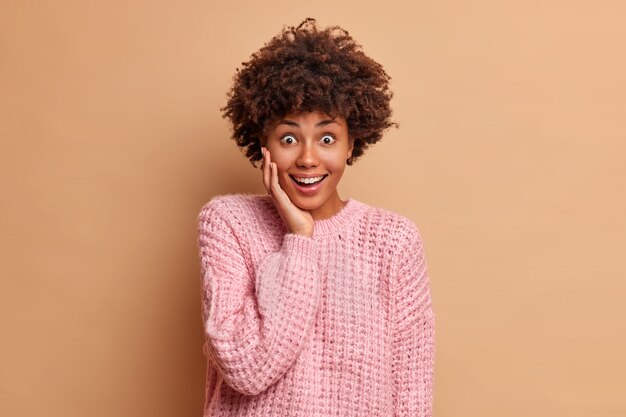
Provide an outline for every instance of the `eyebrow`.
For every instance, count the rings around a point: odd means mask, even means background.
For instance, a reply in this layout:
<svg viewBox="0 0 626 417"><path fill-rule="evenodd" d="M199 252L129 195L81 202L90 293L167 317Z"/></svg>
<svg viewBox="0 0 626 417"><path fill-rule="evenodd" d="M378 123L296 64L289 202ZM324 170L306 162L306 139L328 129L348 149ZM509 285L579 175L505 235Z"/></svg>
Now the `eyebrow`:
<svg viewBox="0 0 626 417"><path fill-rule="evenodd" d="M332 119L328 119L320 122L316 124L316 127L323 126L325 126L332 123L338 123L336 120ZM290 125L291 126L295 126L299 127L299 124L294 121L288 120L289 119L284 119L280 121L279 125L282 124Z"/></svg>

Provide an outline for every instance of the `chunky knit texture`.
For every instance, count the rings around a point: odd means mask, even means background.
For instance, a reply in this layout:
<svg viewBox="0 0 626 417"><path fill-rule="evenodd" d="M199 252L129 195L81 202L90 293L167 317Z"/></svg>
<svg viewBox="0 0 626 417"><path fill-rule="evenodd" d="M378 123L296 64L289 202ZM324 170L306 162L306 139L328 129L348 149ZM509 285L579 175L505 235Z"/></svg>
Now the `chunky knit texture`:
<svg viewBox="0 0 626 417"><path fill-rule="evenodd" d="M435 346L434 319L423 241L415 223L402 215L349 198L341 211L329 218L315 221L313 236L309 237L288 232L269 195L228 194L214 197L203 206L198 216L198 239L202 276L202 316L206 338L204 349L208 362L204 416L300 416L304 417L325 416L400 416L423 417L432 416ZM216 384L221 375L224 383ZM209 407L215 393L215 403Z"/></svg>

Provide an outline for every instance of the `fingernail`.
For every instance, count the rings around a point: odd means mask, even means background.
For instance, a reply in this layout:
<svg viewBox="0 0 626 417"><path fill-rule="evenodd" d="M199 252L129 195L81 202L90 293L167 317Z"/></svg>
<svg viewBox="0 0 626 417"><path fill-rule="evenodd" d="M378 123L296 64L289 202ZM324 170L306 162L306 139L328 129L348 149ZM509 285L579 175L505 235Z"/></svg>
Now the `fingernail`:
<svg viewBox="0 0 626 417"><path fill-rule="evenodd" d="M264 157L265 155L265 149L266 148L262 147L262 153Z"/></svg>

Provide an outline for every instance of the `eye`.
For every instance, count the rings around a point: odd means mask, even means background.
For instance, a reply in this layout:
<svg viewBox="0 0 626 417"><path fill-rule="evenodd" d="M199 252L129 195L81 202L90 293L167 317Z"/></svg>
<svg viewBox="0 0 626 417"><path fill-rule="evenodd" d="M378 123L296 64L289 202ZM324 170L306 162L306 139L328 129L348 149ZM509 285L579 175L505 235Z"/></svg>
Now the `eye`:
<svg viewBox="0 0 626 417"><path fill-rule="evenodd" d="M281 139L281 142L289 144L294 143L292 142L285 142L285 140L290 139L295 142L296 140L296 139L293 135L289 134L286 134L288 135L284 135Z"/></svg>
<svg viewBox="0 0 626 417"><path fill-rule="evenodd" d="M332 135L326 134L320 139L326 144L330 144L334 142L336 140ZM329 139L330 139L330 142L326 140Z"/></svg>

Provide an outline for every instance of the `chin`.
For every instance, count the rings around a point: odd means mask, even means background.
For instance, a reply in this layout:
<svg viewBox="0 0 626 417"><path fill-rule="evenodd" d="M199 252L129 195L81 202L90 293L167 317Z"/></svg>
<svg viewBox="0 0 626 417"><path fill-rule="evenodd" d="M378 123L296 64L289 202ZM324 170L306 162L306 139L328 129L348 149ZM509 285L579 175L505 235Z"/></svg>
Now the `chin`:
<svg viewBox="0 0 626 417"><path fill-rule="evenodd" d="M292 199L292 201L295 205L304 210L310 211L318 208L322 205L316 200L318 199L311 199L295 198L297 199Z"/></svg>
<svg viewBox="0 0 626 417"><path fill-rule="evenodd" d="M324 200L320 196L306 197L300 196L288 196L294 204L301 209L309 211L317 209L322 206Z"/></svg>

